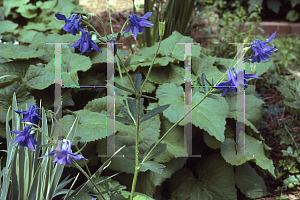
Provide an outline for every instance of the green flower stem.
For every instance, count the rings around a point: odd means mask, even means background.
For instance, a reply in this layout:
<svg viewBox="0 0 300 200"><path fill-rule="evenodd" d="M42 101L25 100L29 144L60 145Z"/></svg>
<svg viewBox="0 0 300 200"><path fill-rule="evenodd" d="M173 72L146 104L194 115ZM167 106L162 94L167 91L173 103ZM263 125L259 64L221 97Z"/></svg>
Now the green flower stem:
<svg viewBox="0 0 300 200"><path fill-rule="evenodd" d="M103 22L98 16L91 13L89 13L90 15L96 17L98 19L102 26L106 37L107 39L108 42L108 38L106 30ZM99 34L98 33L98 35L99 35Z"/></svg>
<svg viewBox="0 0 300 200"><path fill-rule="evenodd" d="M85 23L89 25L87 26L90 26L98 36L99 38L103 40L103 38L101 36L93 26L88 22L84 20L81 20ZM104 30L105 30L105 29L104 28Z"/></svg>
<svg viewBox="0 0 300 200"><path fill-rule="evenodd" d="M160 39L157 50L156 51L154 58L147 74L145 81L144 81L142 86L140 89L140 93L135 95L138 100L138 114L136 128L136 137L135 154L135 171L132 186L130 198L130 200L134 199L133 198L134 192L137 179L139 167L138 158L138 143L139 131L139 127L140 109L140 99L142 94L142 90L145 84L150 73L157 55L158 51L159 50L162 38L160 36Z"/></svg>
<svg viewBox="0 0 300 200"><path fill-rule="evenodd" d="M89 176L92 177L92 175L88 167L86 162L85 161L84 159L84 163L87 169ZM77 145L75 145L76 148L79 152L79 147L78 149ZM86 144L85 143L85 145L86 145Z"/></svg>
<svg viewBox="0 0 300 200"><path fill-rule="evenodd" d="M129 20L128 18L125 23L124 22L123 26L121 30L121 34L125 26Z"/></svg>
<svg viewBox="0 0 300 200"><path fill-rule="evenodd" d="M154 62L158 53L158 49L159 50L162 39L162 37L160 37L160 39L157 50L156 51L154 58L148 72L146 76L146 78L141 87L140 88L140 95L142 95L142 91L145 84L147 80L149 75L151 72L152 67L153 67Z"/></svg>
<svg viewBox="0 0 300 200"><path fill-rule="evenodd" d="M129 109L129 106L127 98L126 91L122 91L124 92L125 100L127 105L126 107L129 114L135 125L136 125L136 122ZM120 76L122 83L123 87L125 87L124 84L121 71L120 66L118 60L116 60L119 72L120 72ZM128 73L128 77L130 77L129 75ZM133 87L135 88L134 85ZM125 69L126 71L126 68Z"/></svg>
<svg viewBox="0 0 300 200"><path fill-rule="evenodd" d="M113 31L111 19L111 15L110 10L111 10L109 6L109 0L107 0L108 5L108 9L109 13L110 25L112 34L113 36Z"/></svg>
<svg viewBox="0 0 300 200"><path fill-rule="evenodd" d="M141 163L144 163L150 155L152 152L156 147L167 135L170 131L186 117L192 110L196 107L208 96L216 89L214 88L212 88L196 105L191 108L191 110L190 110L178 121L164 134L161 138L153 147L145 157L142 161ZM226 77L227 73L226 71L221 78L219 80L214 86L215 87L221 82L222 82L225 77ZM236 55L231 64L229 68L231 68L232 65L237 55ZM244 57L240 58L237 62L233 67L235 67L240 59L241 59Z"/></svg>
<svg viewBox="0 0 300 200"><path fill-rule="evenodd" d="M130 199L131 200L133 200L135 188L137 178L138 174L139 167L138 158L138 143L139 133L139 129L140 121L139 123L140 115L140 98L142 97L138 96L138 113L137 117L136 132L136 137L135 154L135 169L133 181L131 190Z"/></svg>
<svg viewBox="0 0 300 200"><path fill-rule="evenodd" d="M97 186L92 180L86 173L76 162L72 156L71 158L72 160L74 165L89 179L96 189L101 197L105 200L105 198L102 194L100 190Z"/></svg>

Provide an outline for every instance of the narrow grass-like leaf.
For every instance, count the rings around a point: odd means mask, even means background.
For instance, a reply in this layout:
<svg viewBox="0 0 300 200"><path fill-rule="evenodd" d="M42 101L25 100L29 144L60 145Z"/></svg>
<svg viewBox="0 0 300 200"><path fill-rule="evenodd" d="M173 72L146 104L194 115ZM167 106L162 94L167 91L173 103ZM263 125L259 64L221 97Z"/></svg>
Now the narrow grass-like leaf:
<svg viewBox="0 0 300 200"><path fill-rule="evenodd" d="M83 184L76 189L71 195L66 197L65 200L70 200L78 194L82 190L86 192L89 192L94 186L89 180ZM110 164L110 160L126 146L124 145L113 154L111 158L104 162L102 166L92 175L91 180L95 182L97 179L101 174L104 169Z"/></svg>
<svg viewBox="0 0 300 200"><path fill-rule="evenodd" d="M170 105L171 104L167 104L167 105L160 106L148 112L140 118L140 123L149 119L162 112L167 109Z"/></svg>
<svg viewBox="0 0 300 200"><path fill-rule="evenodd" d="M159 143L156 147L151 153L149 156L144 162L146 162L156 157L165 152L167 148L167 144L165 143ZM145 157L150 151L154 146L157 143L153 143L147 150L143 155L143 160Z"/></svg>
<svg viewBox="0 0 300 200"><path fill-rule="evenodd" d="M122 113L124 113L131 121L131 118L126 108L120 106L119 108Z"/></svg>
<svg viewBox="0 0 300 200"><path fill-rule="evenodd" d="M122 86L115 82L114 83L115 87L116 87L123 90L134 94L135 92ZM106 81L107 83L107 80Z"/></svg>
<svg viewBox="0 0 300 200"><path fill-rule="evenodd" d="M161 169L166 167L166 166L162 164L156 163L158 162L150 161L146 161L148 162L140 163L139 165L140 169L138 169L142 172L146 172L144 171L150 170L154 172L162 174L163 169Z"/></svg>
<svg viewBox="0 0 300 200"><path fill-rule="evenodd" d="M126 124L132 124L134 123L130 120L122 117L116 116L115 115L115 120ZM113 117L111 116L107 116L108 118L113 119Z"/></svg>
<svg viewBox="0 0 300 200"><path fill-rule="evenodd" d="M142 75L140 74L139 73L136 77L134 85L136 89L136 90L139 94L140 87L141 85Z"/></svg>

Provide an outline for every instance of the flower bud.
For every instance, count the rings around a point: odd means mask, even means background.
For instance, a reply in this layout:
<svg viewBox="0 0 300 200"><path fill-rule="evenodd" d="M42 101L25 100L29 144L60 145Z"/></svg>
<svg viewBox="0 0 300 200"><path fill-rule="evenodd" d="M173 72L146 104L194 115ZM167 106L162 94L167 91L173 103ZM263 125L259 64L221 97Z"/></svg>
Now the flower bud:
<svg viewBox="0 0 300 200"><path fill-rule="evenodd" d="M82 14L82 19L87 20L88 20L88 17L87 17L83 15Z"/></svg>
<svg viewBox="0 0 300 200"><path fill-rule="evenodd" d="M165 21L163 22L159 22L159 36L162 37L163 37L165 30Z"/></svg>
<svg viewBox="0 0 300 200"><path fill-rule="evenodd" d="M251 71L252 74L256 74L256 63L250 63L250 67Z"/></svg>

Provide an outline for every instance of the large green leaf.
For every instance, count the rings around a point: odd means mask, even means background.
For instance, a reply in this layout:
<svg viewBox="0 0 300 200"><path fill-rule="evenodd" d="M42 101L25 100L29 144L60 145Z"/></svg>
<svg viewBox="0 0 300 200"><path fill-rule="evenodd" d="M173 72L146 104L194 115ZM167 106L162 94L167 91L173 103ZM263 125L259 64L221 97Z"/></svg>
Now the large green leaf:
<svg viewBox="0 0 300 200"><path fill-rule="evenodd" d="M50 72L46 70L45 69L43 66L38 66L30 65L30 66L26 73L24 80L25 81L27 86L28 86L32 89L35 89L42 90L53 84L53 73Z"/></svg>
<svg viewBox="0 0 300 200"><path fill-rule="evenodd" d="M3 20L5 21L0 21L0 25L1 29L0 30L0 34L5 33L12 33L16 34L20 31L15 29L18 27L18 24L14 23L13 22L8 20Z"/></svg>
<svg viewBox="0 0 300 200"><path fill-rule="evenodd" d="M158 54L152 66L166 66L170 63L177 63L185 60L185 56L184 49L185 47L183 43L189 43L193 42L193 39L182 35L179 32L175 31L169 37L165 39L161 42L160 47L158 51ZM158 47L158 41L151 47L146 47L142 49L137 53L140 55L130 55L124 63L128 71L131 67L135 71L138 66L151 66L153 59ZM199 44L195 45L192 45L192 54L196 56L200 55L201 48ZM122 73L125 71L121 68ZM177 44L181 42L183 44Z"/></svg>
<svg viewBox="0 0 300 200"><path fill-rule="evenodd" d="M237 166L242 164L249 160L253 161L259 166L263 169L268 170L275 178L276 176L274 172L275 168L274 168L272 160L268 159L265 155L264 150L264 146L262 141L257 140L254 138L245 134L245 149L246 155L254 155L254 157L250 157L236 156L236 144L234 140L227 138L225 140L222 144L221 147L221 152L222 156L226 161L232 165L236 165Z"/></svg>
<svg viewBox="0 0 300 200"><path fill-rule="evenodd" d="M176 85L180 85L184 83L184 68L181 67L172 63L169 63L171 64L162 68L161 67L157 68L152 68L150 74L147 79L156 84L168 83L172 82L178 84ZM146 76L149 70L149 67L145 67L140 69L145 76Z"/></svg>
<svg viewBox="0 0 300 200"><path fill-rule="evenodd" d="M92 64L89 58L78 54L67 53L62 55L62 61L61 65L62 71L62 84L65 85L79 85L77 72L80 71L86 71L91 68ZM54 61L53 59L46 65L45 70L46 70L52 73L54 72Z"/></svg>
<svg viewBox="0 0 300 200"><path fill-rule="evenodd" d="M0 82L0 86L3 87L10 84L14 81L19 80L21 81L22 79L25 75L27 70L28 70L30 63L31 62L14 61L13 62L1 63L0 64L0 78L1 76Z"/></svg>
<svg viewBox="0 0 300 200"><path fill-rule="evenodd" d="M217 101L213 101L210 99L206 99L200 104L192 111L192 124L205 130L211 135L215 136L217 140L223 142L225 138L224 134L227 114L229 109L228 104L225 99L218 94L217 96L222 100L223 104ZM156 94L157 98L159 98L159 105L171 104L169 108L163 112L164 116L173 123L176 123L180 118L184 116L184 93L182 88L173 83L166 83L168 84L163 84L157 89ZM205 95L201 93L197 92L193 94L192 99L192 106L196 105ZM182 126L184 125L184 119L178 124Z"/></svg>
<svg viewBox="0 0 300 200"><path fill-rule="evenodd" d="M260 99L253 95L245 95L245 113L239 111L237 114L236 99L236 95L231 94L229 98L228 97L229 108L229 112L228 117L234 119L238 118L239 121L244 121L245 119L245 125L250 126L250 127L254 132L259 133L259 131L255 128L257 127L259 128L262 117L264 101ZM243 116L242 118L239 116Z"/></svg>
<svg viewBox="0 0 300 200"><path fill-rule="evenodd" d="M136 185L136 191L141 192L149 196L153 196L156 190L157 186L161 186L164 180L165 181L167 178L171 178L172 174L183 167L183 166L186 162L188 158L186 157L181 157L173 159L169 162L163 164L166 166L162 171L162 174L151 171L150 170L143 173L139 173L138 178L138 183L140 183Z"/></svg>
<svg viewBox="0 0 300 200"><path fill-rule="evenodd" d="M213 65L215 62L219 60L218 58L209 56L210 57L201 58L193 55L192 58L192 72L197 76L194 78L193 76L193 80L199 78L199 82L203 72L204 73L205 73L207 80L211 82L212 78L214 80L214 84L215 83L222 77L224 73L220 71L217 67ZM224 80L222 81L224 81L228 80L226 75Z"/></svg>
<svg viewBox="0 0 300 200"><path fill-rule="evenodd" d="M192 38L181 35L179 32L175 31L170 36L162 41L159 48L158 53L162 56L167 56L173 58L174 58L180 61L185 61L184 44L177 44L180 43L193 43L193 39ZM156 51L158 47L159 42L156 42L152 47L148 47L144 48L139 51L139 54L150 58L154 57ZM192 52L193 56L200 56L201 47L197 44L198 45L192 45Z"/></svg>
<svg viewBox="0 0 300 200"><path fill-rule="evenodd" d="M81 137L80 141L83 142L88 142L97 140L106 137L106 131L107 127L106 122L106 114L98 113L83 109L83 110L73 112L79 114L79 120L77 128L74 137L78 136ZM73 115L67 115L62 118L63 123L62 124L64 129L68 132L74 122L75 116Z"/></svg>
<svg viewBox="0 0 300 200"><path fill-rule="evenodd" d="M184 148L184 127L178 125L174 127L162 141L161 143L167 145L167 148L165 152L158 156L154 158L154 161L162 163L165 163L170 161L177 156L181 156L187 154L187 153ZM161 129L161 136L167 132L173 125L166 117L162 116L161 117L161 124L162 122Z"/></svg>
<svg viewBox="0 0 300 200"><path fill-rule="evenodd" d="M9 106L11 106L14 92L16 93L16 97L18 104L18 108L22 110L27 110L26 108L26 104L31 105L29 104L36 105L34 97L30 94L29 90L23 84L19 82L13 82L13 83L5 87L0 89L0 122L4 123L6 121L6 117ZM9 115L9 121L12 117L11 112Z"/></svg>
<svg viewBox="0 0 300 200"><path fill-rule="evenodd" d="M20 59L24 59L28 60L30 58L36 58L41 56L45 54L45 52L43 49L37 50L31 47L22 45L23 46L17 45L15 45L11 43L4 44L0 43L0 57L5 58Z"/></svg>
<svg viewBox="0 0 300 200"><path fill-rule="evenodd" d="M195 179L192 173L188 169L184 168L176 172L172 177L169 182L170 183L169 188L171 192L171 199L185 199L189 197L191 198L188 200L211 199L237 200L237 195L235 185L234 173L233 168L230 164L226 163L220 155L216 154L212 154L204 158L197 164L196 171L199 177L198 179Z"/></svg>
<svg viewBox="0 0 300 200"><path fill-rule="evenodd" d="M44 50L45 53L41 56L39 58L43 60L46 63L53 62L55 54L55 44L47 44L50 43L61 42L66 43L70 43L68 44L61 44L61 49L62 57L63 61L65 56L66 55L75 51L75 48L69 48L71 45L80 39L80 35L78 34L75 36L71 34L67 34L62 36L55 33L54 34L50 34L45 37L41 36L32 41L30 46L29 47L35 48L39 50ZM51 67L52 73L54 69L53 70L54 65L52 63ZM71 60L67 62L73 62Z"/></svg>
<svg viewBox="0 0 300 200"><path fill-rule="evenodd" d="M264 196L264 191L266 188L266 186L263 178L259 176L256 172L248 163L244 163L244 164L235 167L236 171L234 176L235 176L236 185L246 197L253 199L256 199L261 197Z"/></svg>

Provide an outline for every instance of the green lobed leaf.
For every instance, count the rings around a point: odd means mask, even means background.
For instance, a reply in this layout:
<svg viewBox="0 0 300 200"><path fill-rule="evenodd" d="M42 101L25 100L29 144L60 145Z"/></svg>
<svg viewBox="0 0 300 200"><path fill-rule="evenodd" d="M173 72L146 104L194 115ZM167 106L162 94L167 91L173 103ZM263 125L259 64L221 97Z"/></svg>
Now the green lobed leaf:
<svg viewBox="0 0 300 200"><path fill-rule="evenodd" d="M28 85L31 89L35 89L42 90L48 87L52 84L53 84L53 77L51 73L52 72L47 71L43 66L38 66L30 65L29 69L28 69L24 78L24 82L25 80L27 87Z"/></svg>
<svg viewBox="0 0 300 200"><path fill-rule="evenodd" d="M79 86L78 80L78 76L77 72L80 71L84 71L84 72L91 68L92 64L89 58L78 54L66 53L67 54L63 54L62 59L61 68L62 66L62 84L65 85L77 85ZM44 67L46 68L44 69L53 74L54 70L54 60L53 59Z"/></svg>
<svg viewBox="0 0 300 200"><path fill-rule="evenodd" d="M185 199L190 197L190 200L209 199L214 200L212 199L237 200L237 192L235 186L234 173L233 168L230 164L226 163L220 155L216 154L212 154L204 158L198 163L196 167L196 171L199 177L198 179L195 179L191 171L186 168L184 168L176 172L169 181L169 190L173 192L171 192L171 199Z"/></svg>
<svg viewBox="0 0 300 200"><path fill-rule="evenodd" d="M244 121L245 119L245 125L250 126L250 127L254 132L259 133L259 132L256 127L259 127L262 119L264 101L260 99L253 95L245 95L245 113L239 111L237 114L236 101L236 95L231 94L229 98L228 97L229 108L229 112L228 117L234 119L238 117L237 121ZM243 116L242 118L240 117Z"/></svg>
<svg viewBox="0 0 300 200"><path fill-rule="evenodd" d="M211 101L210 99L206 99L200 104L192 111L192 124L205 130L211 135L215 136L217 140L223 142L225 138L224 134L226 119L228 112L229 107L225 99L219 94L215 96L218 96L224 102L222 103L215 101ZM163 112L164 116L168 118L172 123L176 123L180 118L184 116L184 93L182 88L177 86L173 83L166 84L162 84L156 91L156 95L159 100L158 104L163 105L170 102L170 108ZM205 95L198 92L193 94L192 101L193 106L197 104ZM178 124L182 126L184 125L184 119Z"/></svg>
<svg viewBox="0 0 300 200"><path fill-rule="evenodd" d="M171 178L172 174L183 167L183 166L186 162L188 158L186 157L178 157L180 158L173 159L169 162L163 164L166 166L162 171L162 174L154 172L149 170L143 173L139 173L137 182L140 183L136 185L136 191L138 191L143 193L149 196L153 196L156 191L162 191L163 192L162 184L166 179ZM158 186L159 186L161 187L157 187Z"/></svg>
<svg viewBox="0 0 300 200"><path fill-rule="evenodd" d="M15 29L18 27L18 24L16 23L11 22L13 21L7 20L3 20L5 21L0 21L0 25L1 29L0 30L0 34L5 33L12 33L16 34L20 31Z"/></svg>
<svg viewBox="0 0 300 200"><path fill-rule="evenodd" d="M168 135L162 140L161 144L167 145L167 148L165 152L158 156L154 158L155 163L156 162L165 163L170 161L174 158L187 154L186 150L184 148L184 127L177 125L168 133ZM173 125L169 120L162 115L161 118L161 124L162 122L161 129L161 136L167 132Z"/></svg>
<svg viewBox="0 0 300 200"><path fill-rule="evenodd" d="M263 142L245 134L245 154L248 155L254 155L254 157L250 157L236 156L236 144L234 140L227 138L225 140L222 144L221 147L221 154L224 159L229 163L232 165L236 165L237 166L242 164L250 160L253 161L259 166L263 169L268 170L275 178L276 176L274 172L275 168L274 168L272 160L269 159L265 156Z"/></svg>
<svg viewBox="0 0 300 200"><path fill-rule="evenodd" d="M101 113L93 112L83 109L84 110L79 110L74 112L75 114L79 114L79 120L77 128L74 137L76 136L80 136L81 138L80 142L88 142L97 140L106 137L106 115ZM63 123L62 124L64 129L68 132L70 128L74 121L75 117L72 115L67 115L62 118Z"/></svg>
<svg viewBox="0 0 300 200"><path fill-rule="evenodd" d="M264 191L266 188L266 186L263 178L259 176L256 172L248 163L244 163L244 164L235 167L236 171L234 176L235 176L236 185L247 198L256 199L261 197L264 196Z"/></svg>
<svg viewBox="0 0 300 200"><path fill-rule="evenodd" d="M6 120L6 114L10 104L12 104L13 94L16 93L17 103L18 101L18 106L21 110L25 110L26 108L26 103L36 105L34 97L30 94L29 90L24 85L19 82L13 82L13 83L5 87L0 89L0 122L4 123ZM14 111L10 111L9 117L9 121L12 117L12 112Z"/></svg>
<svg viewBox="0 0 300 200"><path fill-rule="evenodd" d="M28 60L30 58L36 58L41 56L45 54L45 51L41 49L39 50L37 50L31 47L22 45L23 46L18 45L14 45L11 43L4 44L0 43L0 57L5 58L20 59L24 59Z"/></svg>
<svg viewBox="0 0 300 200"><path fill-rule="evenodd" d="M160 84L173 82L177 84L178 85L180 85L184 83L184 69L178 65L171 63L169 65L162 67L164 68L158 67L152 68L151 71L150 75L148 76L148 80L156 84ZM147 75L149 68L150 67L142 67L144 68L140 68L140 69L145 76Z"/></svg>

